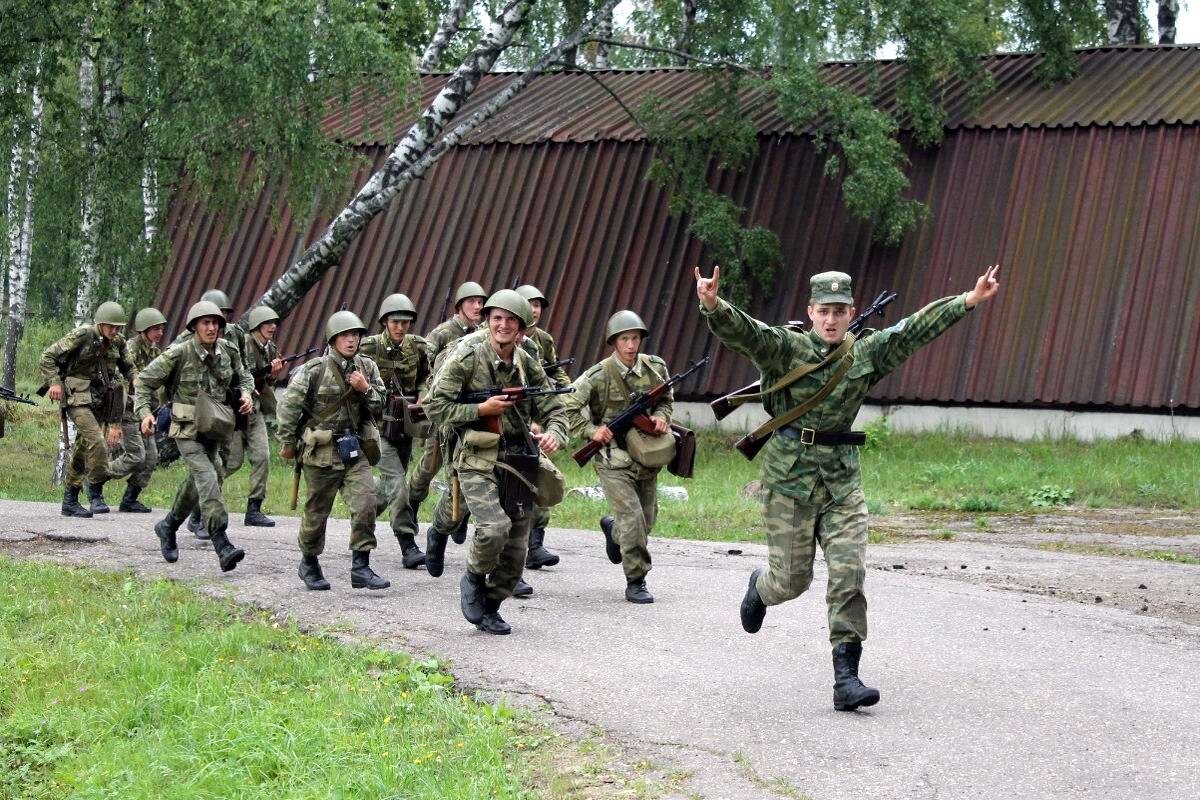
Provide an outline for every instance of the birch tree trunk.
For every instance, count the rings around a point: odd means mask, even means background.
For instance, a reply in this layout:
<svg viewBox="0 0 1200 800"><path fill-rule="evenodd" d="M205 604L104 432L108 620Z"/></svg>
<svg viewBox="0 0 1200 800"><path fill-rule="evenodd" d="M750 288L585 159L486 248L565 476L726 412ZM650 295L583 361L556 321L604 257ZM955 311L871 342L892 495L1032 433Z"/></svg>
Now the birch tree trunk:
<svg viewBox="0 0 1200 800"><path fill-rule="evenodd" d="M78 283L73 317L77 327L87 317L96 283L96 229L92 193L94 181L94 168L90 166L82 178L79 257L77 261ZM89 155L88 164L94 164L96 153L95 133L92 129L92 113L96 100L95 64L86 53L80 60L79 81L81 120L81 134L84 150Z"/></svg>
<svg viewBox="0 0 1200 800"><path fill-rule="evenodd" d="M1107 36L1109 44L1120 45L1134 45L1142 41L1140 6L1139 0L1105 0L1105 11L1107 19Z"/></svg>
<svg viewBox="0 0 1200 800"><path fill-rule="evenodd" d="M1176 28L1180 5L1179 0L1158 0L1157 18L1158 24L1159 44L1175 44L1177 32Z"/></svg>
<svg viewBox="0 0 1200 800"><path fill-rule="evenodd" d="M593 64L595 69L600 70L611 69L611 63L609 45L602 41L596 43L595 55ZM597 39L612 39L614 26L612 9L609 9L600 20L597 30Z"/></svg>
<svg viewBox="0 0 1200 800"><path fill-rule="evenodd" d="M692 52L692 46L693 30L697 13L697 0L682 0L683 15L680 35L675 49L684 55L676 56L676 65L681 66L687 66L687 59L683 56Z"/></svg>
<svg viewBox="0 0 1200 800"><path fill-rule="evenodd" d="M15 143L9 183L9 208L14 212L9 218L8 291L8 313L2 383L6 388L15 389L17 347L24 331L26 316L32 241L34 188L38 172L43 105L38 78L36 73L31 85L32 107L28 139L24 145L24 158L17 160L21 145ZM24 166L23 209L18 218L16 214L17 195L21 193L20 185L22 161Z"/></svg>
<svg viewBox="0 0 1200 800"><path fill-rule="evenodd" d="M421 56L418 67L419 72L429 72L436 69L446 48L458 31L462 21L472 6L472 0L452 0L450 6L440 22L437 30Z"/></svg>

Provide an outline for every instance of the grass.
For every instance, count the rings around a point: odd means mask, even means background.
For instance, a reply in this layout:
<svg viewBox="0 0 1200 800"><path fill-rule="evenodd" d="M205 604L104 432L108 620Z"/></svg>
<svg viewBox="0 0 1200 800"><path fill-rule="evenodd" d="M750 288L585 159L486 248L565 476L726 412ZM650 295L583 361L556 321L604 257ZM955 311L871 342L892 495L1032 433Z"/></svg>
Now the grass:
<svg viewBox="0 0 1200 800"><path fill-rule="evenodd" d="M1148 560L1191 565L1200 565L1200 556L1172 551L1149 549L1139 549L1116 547L1108 545L1075 543L1071 542L1050 542L1037 545L1038 549L1060 552L1069 552L1087 555L1099 555Z"/></svg>
<svg viewBox="0 0 1200 800"><path fill-rule="evenodd" d="M76 798L336 798L536 798L529 755L555 738L503 705L485 705L451 691L452 678L434 661L420 661L403 654L341 644L276 623L228 603L202 598L180 584L0 558L0 583L21 589L0 594L0 797L29 800ZM552 743L547 752L571 748Z"/></svg>

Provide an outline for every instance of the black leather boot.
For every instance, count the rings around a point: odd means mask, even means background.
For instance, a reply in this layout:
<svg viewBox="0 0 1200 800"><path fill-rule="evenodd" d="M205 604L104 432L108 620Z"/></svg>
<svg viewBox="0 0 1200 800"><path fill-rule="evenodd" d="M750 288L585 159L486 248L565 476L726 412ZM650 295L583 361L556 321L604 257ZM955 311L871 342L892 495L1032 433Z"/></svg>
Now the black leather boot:
<svg viewBox="0 0 1200 800"><path fill-rule="evenodd" d="M483 618L486 589L486 576L467 570L460 580L460 604L462 612L468 622L478 625Z"/></svg>
<svg viewBox="0 0 1200 800"><path fill-rule="evenodd" d="M401 548L403 559L403 566L407 569L415 569L426 564L426 556L421 551L415 540L414 536L407 534L397 534L397 539Z"/></svg>
<svg viewBox="0 0 1200 800"><path fill-rule="evenodd" d="M176 537L176 532L180 523L174 519L169 511L167 516L155 524L154 530L160 542L160 551L166 563L175 563L178 559L178 551Z"/></svg>
<svg viewBox="0 0 1200 800"><path fill-rule="evenodd" d="M432 525L427 529L426 552L426 567L428 574L432 577L440 577L444 570L444 555L447 543L447 536L439 531Z"/></svg>
<svg viewBox="0 0 1200 800"><path fill-rule="evenodd" d="M533 587L522 579L518 579L518 580L512 591L512 597L522 598L532 596L534 592Z"/></svg>
<svg viewBox="0 0 1200 800"><path fill-rule="evenodd" d="M93 515L98 514L110 513L110 508L103 499L103 483L95 484L88 483L85 484L90 503L89 508Z"/></svg>
<svg viewBox="0 0 1200 800"><path fill-rule="evenodd" d="M507 635L511 633L511 626L498 614L501 601L485 597L483 604L483 616L476 625L479 630L496 635Z"/></svg>
<svg viewBox="0 0 1200 800"><path fill-rule="evenodd" d="M756 587L757 581L763 570L759 568L753 571L750 577L749 584L740 606L740 616L743 629L748 633L757 633L761 628L767 608L761 599Z"/></svg>
<svg viewBox="0 0 1200 800"><path fill-rule="evenodd" d="M555 566L559 563L560 557L544 547L545 528L536 528L530 531L528 546L528 552L525 567L531 569L539 569L543 567Z"/></svg>
<svg viewBox="0 0 1200 800"><path fill-rule="evenodd" d="M206 541L210 539L209 533L203 523L202 517L199 505L191 511L187 521L187 527L195 536L198 539Z"/></svg>
<svg viewBox="0 0 1200 800"><path fill-rule="evenodd" d="M647 590L645 579L628 580L625 595L627 601L637 604L648 604L654 602L654 596Z"/></svg>
<svg viewBox="0 0 1200 800"><path fill-rule="evenodd" d="M303 555L298 570L298 574L308 590L328 590L332 587L329 582L323 575L317 556L313 555Z"/></svg>
<svg viewBox="0 0 1200 800"><path fill-rule="evenodd" d="M370 551L352 551L351 588L367 588L373 590L385 589L391 586L390 582L373 571L369 564Z"/></svg>
<svg viewBox="0 0 1200 800"><path fill-rule="evenodd" d="M247 501L247 508L244 517L244 524L248 526L261 527L275 527L275 521L261 512L262 499L251 499Z"/></svg>
<svg viewBox="0 0 1200 800"><path fill-rule="evenodd" d="M228 539L224 527L223 529L210 531L210 537L215 551L220 563L221 571L226 572L233 570L245 556L245 551L233 545Z"/></svg>
<svg viewBox="0 0 1200 800"><path fill-rule="evenodd" d="M150 513L151 509L138 500L142 487L127 483L124 494L119 505L119 511L129 513Z"/></svg>
<svg viewBox="0 0 1200 800"><path fill-rule="evenodd" d="M469 514L464 514L458 525L450 534L450 538L458 545L462 545L466 540L468 528Z"/></svg>
<svg viewBox="0 0 1200 800"><path fill-rule="evenodd" d="M621 554L619 545L615 540L612 535L614 520L613 516L603 516L600 521L600 525L605 537L605 548L606 554L611 563L616 564L621 564Z"/></svg>
<svg viewBox="0 0 1200 800"><path fill-rule="evenodd" d="M91 511L80 504L79 499L80 487L66 487L64 491L64 495L61 507L61 514L68 517L91 518L93 515Z"/></svg>
<svg viewBox="0 0 1200 800"><path fill-rule="evenodd" d="M863 647L859 641L852 643L840 643L833 648L833 662L835 675L834 694L834 708L840 711L852 711L861 706L872 706L880 700L880 692L876 689L865 686L858 677L858 669Z"/></svg>

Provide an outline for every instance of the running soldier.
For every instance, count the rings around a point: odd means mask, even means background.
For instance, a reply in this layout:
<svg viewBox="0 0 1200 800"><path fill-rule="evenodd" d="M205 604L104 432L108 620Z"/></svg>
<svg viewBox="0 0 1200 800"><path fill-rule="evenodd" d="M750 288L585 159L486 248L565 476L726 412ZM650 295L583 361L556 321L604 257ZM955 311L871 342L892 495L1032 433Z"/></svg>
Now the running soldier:
<svg viewBox="0 0 1200 800"><path fill-rule="evenodd" d="M110 462L109 473L112 479L128 478L125 492L119 506L121 512L150 513L151 509L138 500L141 491L148 485L158 461L158 454L154 434L144 435L141 431L140 420L134 411L134 395L130 391L125 416L122 423L122 445L120 454ZM132 373L131 382L136 380L136 375L161 353L160 344L164 338L166 319L158 309L150 307L139 310L134 319L135 336L126 345ZM154 403L152 409L155 413L162 404Z"/></svg>

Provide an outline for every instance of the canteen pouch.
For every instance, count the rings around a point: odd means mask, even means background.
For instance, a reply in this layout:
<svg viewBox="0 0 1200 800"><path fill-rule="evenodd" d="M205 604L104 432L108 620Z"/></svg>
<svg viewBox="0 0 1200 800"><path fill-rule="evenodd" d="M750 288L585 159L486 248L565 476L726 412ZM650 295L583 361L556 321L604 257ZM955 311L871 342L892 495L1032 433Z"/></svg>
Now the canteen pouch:
<svg viewBox="0 0 1200 800"><path fill-rule="evenodd" d="M101 423L119 423L123 420L126 403L126 398L124 387L119 384L113 384L104 388L100 394L100 402L96 412L97 421Z"/></svg>
<svg viewBox="0 0 1200 800"><path fill-rule="evenodd" d="M198 393L194 408L196 431L198 435L212 440L227 440L234 434L236 423L233 410L225 402L218 402L202 391Z"/></svg>
<svg viewBox="0 0 1200 800"><path fill-rule="evenodd" d="M694 466L696 450L696 439L695 432L685 427L672 423L670 427L671 436L675 439L676 447L676 454L667 467L669 473L682 478L692 478L694 474Z"/></svg>
<svg viewBox="0 0 1200 800"><path fill-rule="evenodd" d="M347 432L338 436L334 441L337 452L342 464L346 465L350 465L356 462L363 454L361 443L358 435L351 432Z"/></svg>
<svg viewBox="0 0 1200 800"><path fill-rule="evenodd" d="M661 436L649 436L635 428L631 428L626 435L626 449L633 460L646 468L658 468L668 465L676 455L676 445L675 438L669 434Z"/></svg>
<svg viewBox="0 0 1200 800"><path fill-rule="evenodd" d="M536 487L537 485L536 504L540 507L549 508L562 502L565 496L565 479L563 475L546 454L539 454Z"/></svg>
<svg viewBox="0 0 1200 800"><path fill-rule="evenodd" d="M522 516L532 512L535 504L539 466L539 454L511 450L505 451L496 470L501 508L510 516Z"/></svg>
<svg viewBox="0 0 1200 800"><path fill-rule="evenodd" d="M462 432L460 443L455 460L456 468L461 469L488 472L492 471L499 457L500 435L492 432L469 429Z"/></svg>
<svg viewBox="0 0 1200 800"><path fill-rule="evenodd" d="M91 389L92 385L89 379L70 377L65 377L62 381L64 389L63 403L68 407L92 406L93 402Z"/></svg>
<svg viewBox="0 0 1200 800"><path fill-rule="evenodd" d="M314 466L329 467L334 465L334 455L333 438L331 430L314 429L308 428L303 431L301 438L304 445L303 463Z"/></svg>
<svg viewBox="0 0 1200 800"><path fill-rule="evenodd" d="M378 464L381 459L381 445L379 431L373 423L364 423L362 427L362 433L360 437L360 442L363 454L366 458L370 466L374 466Z"/></svg>

